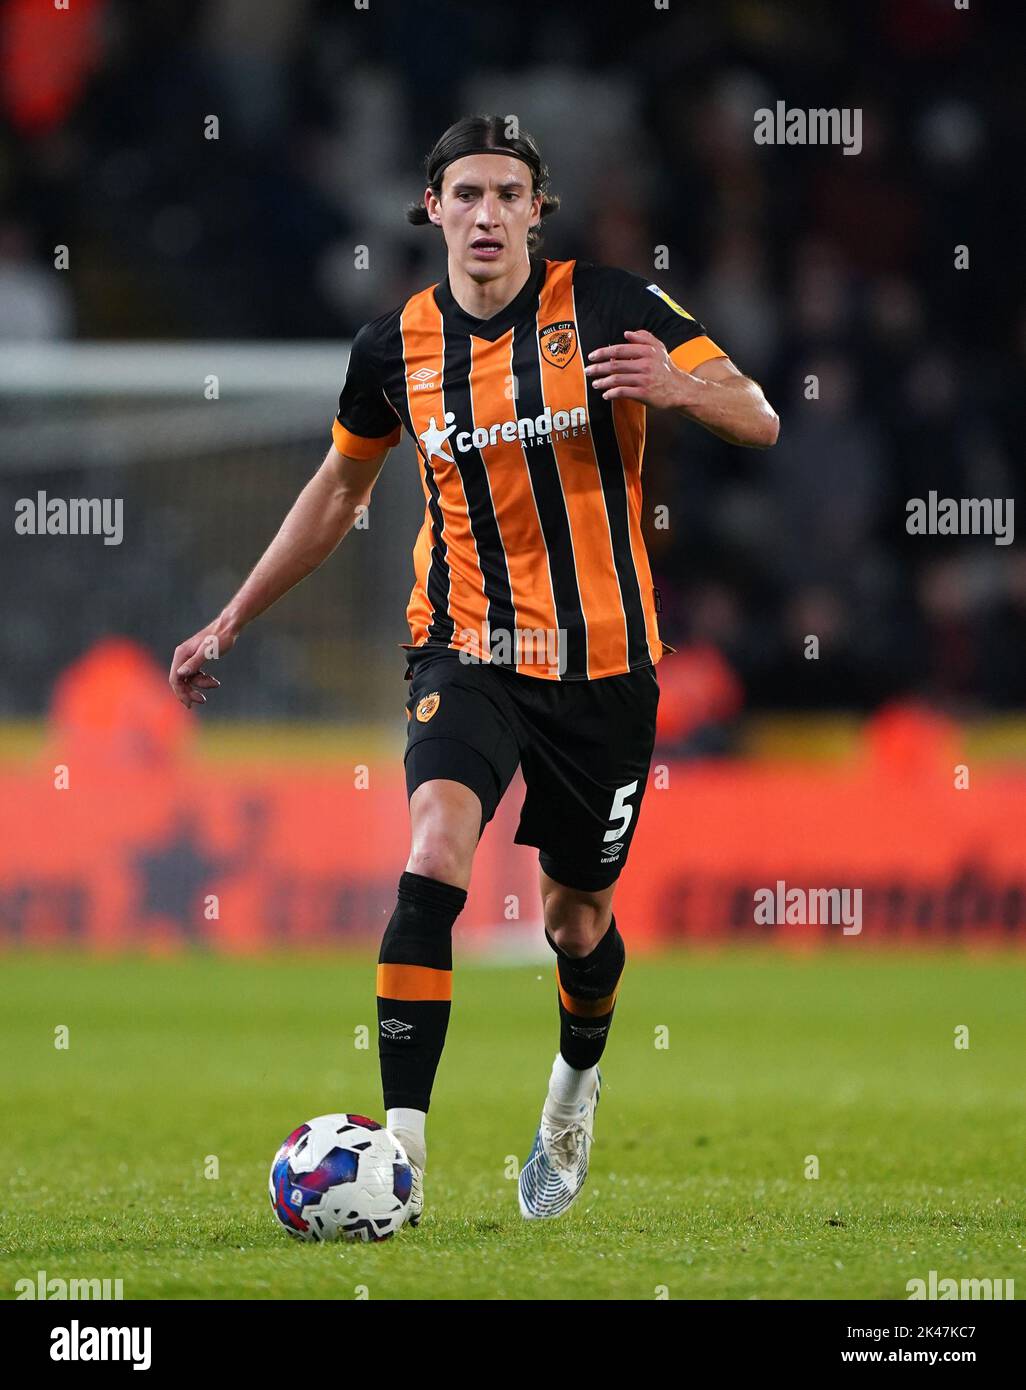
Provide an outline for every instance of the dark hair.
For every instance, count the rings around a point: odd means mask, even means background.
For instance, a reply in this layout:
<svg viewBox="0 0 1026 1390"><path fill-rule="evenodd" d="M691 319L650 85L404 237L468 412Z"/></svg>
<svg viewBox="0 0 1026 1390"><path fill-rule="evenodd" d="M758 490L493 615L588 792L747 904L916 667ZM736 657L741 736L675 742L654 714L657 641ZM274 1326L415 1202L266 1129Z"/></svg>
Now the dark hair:
<svg viewBox="0 0 1026 1390"><path fill-rule="evenodd" d="M518 127L515 135L509 136L506 131L511 122L516 126L515 118L492 115L465 117L450 126L439 139L424 161L428 185L436 197L440 198L445 168L456 159L472 153L508 150L524 160L531 170L533 195L541 194L541 217L545 218L559 208L559 196L548 192L549 170L543 163L537 146L530 134ZM406 219L415 226L429 224L426 206L421 202L409 204ZM542 241L540 225L529 229L527 240L529 252L538 248Z"/></svg>

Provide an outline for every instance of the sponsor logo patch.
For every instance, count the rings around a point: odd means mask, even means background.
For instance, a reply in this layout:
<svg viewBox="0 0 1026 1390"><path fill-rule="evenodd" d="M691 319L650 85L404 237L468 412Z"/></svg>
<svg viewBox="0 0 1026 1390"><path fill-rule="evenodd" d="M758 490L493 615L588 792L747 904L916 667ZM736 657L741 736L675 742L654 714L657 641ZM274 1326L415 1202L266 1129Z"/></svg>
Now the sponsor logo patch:
<svg viewBox="0 0 1026 1390"><path fill-rule="evenodd" d="M434 457L439 457L450 463L454 462L451 454L446 452L443 446L456 428L455 422L456 418L454 412L446 412L443 423L448 427L443 430L438 427L434 416L430 417L429 428L417 436L424 446L424 458L429 464Z"/></svg>
<svg viewBox="0 0 1026 1390"><path fill-rule="evenodd" d="M694 321L693 316L691 315L664 291L653 283L646 286L647 290L651 292L661 299L672 309L679 315L689 320Z"/></svg>

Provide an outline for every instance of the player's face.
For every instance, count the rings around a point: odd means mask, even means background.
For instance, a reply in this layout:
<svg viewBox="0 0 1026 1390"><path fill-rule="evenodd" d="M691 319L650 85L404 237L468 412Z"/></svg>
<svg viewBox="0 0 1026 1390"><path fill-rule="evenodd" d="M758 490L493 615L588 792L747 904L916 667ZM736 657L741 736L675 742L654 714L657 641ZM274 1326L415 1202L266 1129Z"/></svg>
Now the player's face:
<svg viewBox="0 0 1026 1390"><path fill-rule="evenodd" d="M427 190L426 203L431 220L442 228L450 257L454 257L465 272L478 281L497 279L525 261L528 230L540 221L541 196L532 196L531 173L524 161L506 155L474 154L455 161L444 171L440 200Z"/></svg>

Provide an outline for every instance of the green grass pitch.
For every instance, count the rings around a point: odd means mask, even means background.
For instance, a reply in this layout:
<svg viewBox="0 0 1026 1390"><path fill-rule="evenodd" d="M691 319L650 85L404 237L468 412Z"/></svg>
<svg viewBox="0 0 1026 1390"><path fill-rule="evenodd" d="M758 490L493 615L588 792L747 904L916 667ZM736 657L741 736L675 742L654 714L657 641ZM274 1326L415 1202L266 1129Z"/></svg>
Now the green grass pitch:
<svg viewBox="0 0 1026 1390"><path fill-rule="evenodd" d="M615 1299L904 1299L910 1278L1014 1278L1026 1296L1024 1181L1026 1177L1026 1022L1021 955L881 955L844 943L828 955L797 957L765 951L629 959L606 1057L589 1186L572 1213L556 1222L522 1222L509 1157L527 1157L558 1036L552 963L485 966L457 956L454 1010L430 1115L425 1223L377 1246L308 1246L290 1241L272 1217L266 1189L270 1159L286 1133L315 1114L347 1109L382 1118L376 1054L372 956L343 954L247 960L195 956L165 961L8 955L2 962L3 1160L0 1296L13 1299L19 1277L120 1278L129 1298ZM957 1026L969 1027L969 1049L955 1048ZM70 1029L67 1049L53 1045L59 1025ZM818 1157L819 1178L804 1176L809 1155ZM203 1174L208 1155L218 1158L218 1178Z"/></svg>

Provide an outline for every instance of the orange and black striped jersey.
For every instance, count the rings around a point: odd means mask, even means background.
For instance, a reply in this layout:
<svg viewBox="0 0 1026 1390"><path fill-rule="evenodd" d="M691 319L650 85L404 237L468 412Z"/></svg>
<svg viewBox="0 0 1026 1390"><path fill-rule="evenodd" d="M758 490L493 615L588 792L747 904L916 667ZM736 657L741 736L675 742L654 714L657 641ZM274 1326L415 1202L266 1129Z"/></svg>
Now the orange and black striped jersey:
<svg viewBox="0 0 1026 1390"><path fill-rule="evenodd" d="M401 307L364 326L355 337L332 433L338 451L366 459L397 443L404 427L416 444L426 505L424 521L414 549L415 582L407 612L413 645L439 644L543 679L581 680L612 676L657 663L663 654L651 573L641 528L642 468L647 407L627 398L605 401L583 373L590 350L624 341L624 331L645 328L661 339L675 363L686 371L723 354L697 322L658 286L631 272L579 262L532 259L529 279L510 303L486 321L469 316L455 301L447 279L410 297Z"/></svg>

